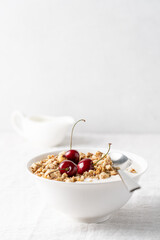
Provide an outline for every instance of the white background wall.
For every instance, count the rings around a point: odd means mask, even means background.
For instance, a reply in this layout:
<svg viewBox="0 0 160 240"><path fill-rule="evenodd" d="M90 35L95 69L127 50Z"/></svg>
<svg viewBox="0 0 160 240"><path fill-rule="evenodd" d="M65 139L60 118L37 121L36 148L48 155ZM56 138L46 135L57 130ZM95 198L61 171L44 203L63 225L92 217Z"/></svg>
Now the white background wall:
<svg viewBox="0 0 160 240"><path fill-rule="evenodd" d="M10 115L13 110L18 109L29 115L36 114L61 115L71 115L78 119L82 117L88 119L87 131L98 132L160 132L160 0L108 0L66 0L0 0L0 124L0 129L10 129ZM86 127L80 129L86 132Z"/></svg>

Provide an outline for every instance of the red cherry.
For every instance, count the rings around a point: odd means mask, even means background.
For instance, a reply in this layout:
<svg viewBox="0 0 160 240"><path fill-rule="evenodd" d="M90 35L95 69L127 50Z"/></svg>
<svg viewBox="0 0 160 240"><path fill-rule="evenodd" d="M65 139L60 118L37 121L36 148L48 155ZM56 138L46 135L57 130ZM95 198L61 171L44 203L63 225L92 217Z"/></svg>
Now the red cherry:
<svg viewBox="0 0 160 240"><path fill-rule="evenodd" d="M68 150L65 154L65 157L69 160L73 161L74 163L78 164L79 160L79 152L75 150L71 149L72 150Z"/></svg>
<svg viewBox="0 0 160 240"><path fill-rule="evenodd" d="M67 173L68 176L71 177L75 175L76 175L77 171L77 165L71 161L69 160L64 160L64 161L60 163L59 168L61 174L66 173Z"/></svg>
<svg viewBox="0 0 160 240"><path fill-rule="evenodd" d="M93 161L90 159L84 159L80 161L77 166L78 168L78 174L82 174L86 171L93 170L94 168Z"/></svg>

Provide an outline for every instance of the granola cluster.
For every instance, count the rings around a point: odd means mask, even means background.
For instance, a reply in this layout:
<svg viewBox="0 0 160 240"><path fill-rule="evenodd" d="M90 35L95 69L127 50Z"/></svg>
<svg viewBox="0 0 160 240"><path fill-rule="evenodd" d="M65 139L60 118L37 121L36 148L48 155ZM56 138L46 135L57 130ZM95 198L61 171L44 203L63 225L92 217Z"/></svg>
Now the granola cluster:
<svg viewBox="0 0 160 240"><path fill-rule="evenodd" d="M61 174L59 170L59 164L65 160L67 160L65 157L65 152L62 152L55 156L53 155L48 155L48 157L47 158L37 162L33 163L30 168L32 172L33 173L40 177L43 177L52 180L67 182L70 182L83 181L87 178L89 178L92 182L92 179L105 179L110 177L113 175L117 175L117 169L112 166L112 162L108 154L107 156L106 156L96 164L94 166L94 170L90 170L87 172L85 172L81 175L77 173L76 175L72 177L68 177L67 173L65 173ZM95 163L104 155L102 152L98 151L94 154L90 153L85 154L80 152L80 160L87 158L89 158Z"/></svg>

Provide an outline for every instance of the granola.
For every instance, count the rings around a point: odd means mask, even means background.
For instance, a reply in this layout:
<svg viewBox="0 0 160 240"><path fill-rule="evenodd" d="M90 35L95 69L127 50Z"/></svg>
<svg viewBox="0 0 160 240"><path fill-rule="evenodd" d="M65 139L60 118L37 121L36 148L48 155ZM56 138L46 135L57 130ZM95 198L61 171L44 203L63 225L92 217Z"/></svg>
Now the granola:
<svg viewBox="0 0 160 240"><path fill-rule="evenodd" d="M94 166L94 169L85 172L81 175L77 173L75 176L69 177L68 177L67 173L65 173L61 174L59 170L59 164L63 161L68 159L65 156L65 152L61 152L57 155L48 155L47 158L37 162L34 163L30 166L31 172L40 177L46 178L52 180L67 182L70 182L83 181L87 178L94 179L105 179L110 177L113 175L118 175L117 170L114 166L113 168L112 162L109 156L110 155L105 156L102 160L95 164L104 154L99 151L98 151L94 154L89 152L86 154L80 152L80 160L84 159L89 157L93 162Z"/></svg>

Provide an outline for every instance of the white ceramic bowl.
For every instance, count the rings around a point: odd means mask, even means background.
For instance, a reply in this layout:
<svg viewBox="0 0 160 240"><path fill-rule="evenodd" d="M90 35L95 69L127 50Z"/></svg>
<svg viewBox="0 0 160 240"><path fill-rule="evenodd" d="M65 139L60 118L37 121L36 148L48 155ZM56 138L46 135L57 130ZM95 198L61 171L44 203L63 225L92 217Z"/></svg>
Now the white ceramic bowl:
<svg viewBox="0 0 160 240"><path fill-rule="evenodd" d="M77 220L84 222L100 222L104 221L115 211L122 207L130 198L132 194L128 192L126 188L119 177L120 176L114 176L105 180L104 182L80 182L70 183L51 180L46 179L35 175L31 172L29 168L33 162L35 162L44 159L47 155L54 154L54 155L64 150L65 149L57 151L42 154L30 160L27 165L30 175L37 184L44 201L52 205L54 209L63 213ZM137 182L147 168L147 162L142 158L132 153L119 151L129 157L133 162L133 167L137 170L137 174L130 173L130 176L134 178ZM106 149L97 149L93 148L87 149L83 148L79 148L78 151L82 152L87 153L88 151L94 153L99 150L105 153ZM117 151L116 149L111 151Z"/></svg>

